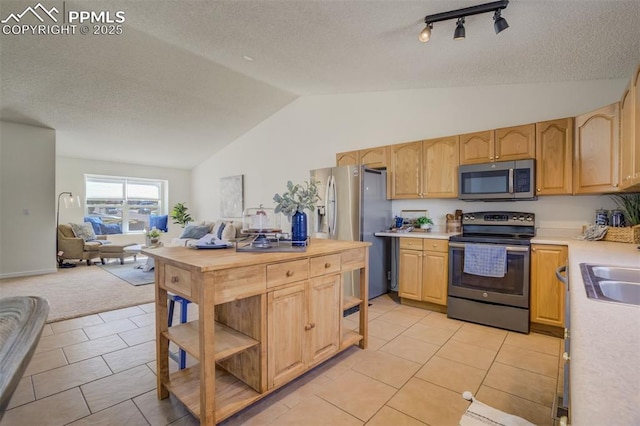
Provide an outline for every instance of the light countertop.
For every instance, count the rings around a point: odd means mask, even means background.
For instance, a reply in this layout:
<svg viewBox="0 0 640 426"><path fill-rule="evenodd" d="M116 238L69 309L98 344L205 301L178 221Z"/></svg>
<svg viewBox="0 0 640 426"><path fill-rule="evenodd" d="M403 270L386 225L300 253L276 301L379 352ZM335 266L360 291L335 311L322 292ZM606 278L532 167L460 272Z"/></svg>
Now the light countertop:
<svg viewBox="0 0 640 426"><path fill-rule="evenodd" d="M432 231L428 232L415 231L411 232L382 231L374 233L375 236L393 237L400 238L400 237L405 238L418 238L439 239L443 239L448 240L451 236L455 235L459 235L459 233L449 233Z"/></svg>
<svg viewBox="0 0 640 426"><path fill-rule="evenodd" d="M533 244L567 245L569 253L570 311L571 344L570 355L571 424L576 425L640 425L640 306L598 301L587 298L580 269L580 263L589 263L640 268L640 251L637 244L579 240L573 237L576 233L537 232L537 236L532 239ZM438 232L414 233L379 232L376 236L446 239L455 234Z"/></svg>

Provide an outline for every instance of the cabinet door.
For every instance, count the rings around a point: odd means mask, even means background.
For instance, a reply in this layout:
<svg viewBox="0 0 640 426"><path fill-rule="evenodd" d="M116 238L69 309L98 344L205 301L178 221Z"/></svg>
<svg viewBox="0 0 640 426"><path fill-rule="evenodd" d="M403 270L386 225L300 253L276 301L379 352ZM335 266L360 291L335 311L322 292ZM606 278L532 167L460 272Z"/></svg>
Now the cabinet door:
<svg viewBox="0 0 640 426"><path fill-rule="evenodd" d="M360 160L360 164L365 165L371 168L388 168L388 146L384 146L380 147L362 150L359 152Z"/></svg>
<svg viewBox="0 0 640 426"><path fill-rule="evenodd" d="M392 199L411 199L420 198L422 194L422 141L400 144L392 146L391 159L391 179L392 181L391 194Z"/></svg>
<svg viewBox="0 0 640 426"><path fill-rule="evenodd" d="M494 161L509 161L521 159L529 159L535 157L535 124L529 124L498 129L495 132L495 144Z"/></svg>
<svg viewBox="0 0 640 426"><path fill-rule="evenodd" d="M399 268L399 296L404 298L416 300L420 301L422 297L422 274L423 270L422 263L422 251L400 249Z"/></svg>
<svg viewBox="0 0 640 426"><path fill-rule="evenodd" d="M532 245L531 282L531 309L530 314L532 322L560 327L564 327L564 298L565 294L563 284L555 277L555 272L558 267L566 264L567 260L568 250L566 246L546 245Z"/></svg>
<svg viewBox="0 0 640 426"><path fill-rule="evenodd" d="M308 361L309 367L326 359L338 351L339 347L341 311L340 296L341 278L338 274L311 279L309 289L309 312L307 328L307 339L309 343Z"/></svg>
<svg viewBox="0 0 640 426"><path fill-rule="evenodd" d="M459 137L457 135L449 137L423 141L423 189L425 198L457 198L458 192Z"/></svg>
<svg viewBox="0 0 640 426"><path fill-rule="evenodd" d="M635 140L634 93L631 81L623 93L620 104L620 180L621 190L631 186L634 176L634 146Z"/></svg>
<svg viewBox="0 0 640 426"><path fill-rule="evenodd" d="M356 165L360 164L359 151L353 151L349 152L340 153L336 154L336 165L339 166Z"/></svg>
<svg viewBox="0 0 640 426"><path fill-rule="evenodd" d="M465 134L459 136L460 140L460 160L459 162L461 165L468 164L484 163L494 161L494 130L487 131Z"/></svg>
<svg viewBox="0 0 640 426"><path fill-rule="evenodd" d="M565 194L570 195L572 191L573 133L573 118L568 118L536 123L536 195L552 195Z"/></svg>
<svg viewBox="0 0 640 426"><path fill-rule="evenodd" d="M271 388L289 380L300 374L306 369L305 362L305 328L307 324L306 297L306 281L284 289L269 292L267 300L268 358L268 387Z"/></svg>
<svg viewBox="0 0 640 426"><path fill-rule="evenodd" d="M423 258L423 273L422 300L424 301L446 306L447 302L448 268L448 252L425 251Z"/></svg>
<svg viewBox="0 0 640 426"><path fill-rule="evenodd" d="M636 189L640 191L640 65L639 65L633 78L634 104L634 123L635 127L634 144L634 159L633 172L632 185L637 185Z"/></svg>
<svg viewBox="0 0 640 426"><path fill-rule="evenodd" d="M575 121L576 131L576 140L574 150L574 194L581 194L616 192L619 186L618 177L619 123L619 103L615 103L592 112L576 117Z"/></svg>

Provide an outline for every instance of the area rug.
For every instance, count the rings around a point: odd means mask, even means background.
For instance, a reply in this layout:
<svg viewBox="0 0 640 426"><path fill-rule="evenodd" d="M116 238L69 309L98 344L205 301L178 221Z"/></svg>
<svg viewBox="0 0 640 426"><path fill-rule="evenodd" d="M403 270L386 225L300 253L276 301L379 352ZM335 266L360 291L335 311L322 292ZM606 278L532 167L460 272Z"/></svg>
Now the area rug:
<svg viewBox="0 0 640 426"><path fill-rule="evenodd" d="M98 265L106 271L129 283L130 284L136 286L150 284L154 283L155 275L153 270L145 272L141 269L142 264L136 263L133 264L129 263L122 264L113 262L115 263L108 263L104 265Z"/></svg>
<svg viewBox="0 0 640 426"><path fill-rule="evenodd" d="M56 273L34 276L4 279L0 280L0 297L23 296L39 296L48 300L50 307L47 323L153 302L155 298L155 285L134 286L101 268L96 266L87 266L83 263L74 268L60 269Z"/></svg>
<svg viewBox="0 0 640 426"><path fill-rule="evenodd" d="M520 417L507 413L478 401L468 390L463 393L463 398L472 401L472 402L460 420L459 426L535 426L534 424Z"/></svg>

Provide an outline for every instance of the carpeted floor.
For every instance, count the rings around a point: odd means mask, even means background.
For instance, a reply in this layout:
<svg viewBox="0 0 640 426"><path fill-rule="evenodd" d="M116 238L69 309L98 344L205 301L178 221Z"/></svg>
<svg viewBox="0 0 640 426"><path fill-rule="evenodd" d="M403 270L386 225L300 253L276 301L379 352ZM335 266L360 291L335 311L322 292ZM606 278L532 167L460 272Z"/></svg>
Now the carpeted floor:
<svg viewBox="0 0 640 426"><path fill-rule="evenodd" d="M155 279L155 273L153 270L146 272L141 269L144 263L126 263L122 265L118 262L110 262L105 265L97 265L101 268L134 286L144 285L153 283Z"/></svg>
<svg viewBox="0 0 640 426"><path fill-rule="evenodd" d="M146 285L134 286L97 266L87 266L83 263L74 268L64 269L59 269L57 273L26 277L4 279L0 281L0 297L23 296L38 296L48 299L50 306L47 322L52 322L151 302L155 300L155 292L154 285ZM130 267L134 267L132 263L127 263Z"/></svg>

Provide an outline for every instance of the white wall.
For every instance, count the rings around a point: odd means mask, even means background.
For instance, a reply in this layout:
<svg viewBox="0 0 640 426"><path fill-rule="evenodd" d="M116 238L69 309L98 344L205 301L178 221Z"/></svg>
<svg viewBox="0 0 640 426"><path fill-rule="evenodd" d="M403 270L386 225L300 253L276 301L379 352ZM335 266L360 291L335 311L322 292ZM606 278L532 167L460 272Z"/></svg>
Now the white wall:
<svg viewBox="0 0 640 426"><path fill-rule="evenodd" d="M219 218L220 196L219 181L221 177L239 174L245 174L245 207L256 207L260 204L273 208L272 194L283 191L287 180L298 182L309 179L308 170L335 165L335 154L339 152L496 128L577 115L619 100L626 79L595 81L431 89L302 97L285 107L193 170L193 204L202 218ZM417 200L393 202L394 210L429 208L436 223L444 222L444 213L460 208L464 211L479 211L485 209L507 209L536 212L538 220L556 225L556 220L579 223L592 221L595 207L612 206L607 197L580 196L554 197L547 196L533 202L509 203L505 206L493 203L470 203L442 200L423 201Z"/></svg>
<svg viewBox="0 0 640 426"><path fill-rule="evenodd" d="M1 121L0 123L0 278L48 273L56 271L55 210L54 206L55 166L54 160L56 139L55 130Z"/></svg>
<svg viewBox="0 0 640 426"><path fill-rule="evenodd" d="M188 207L191 206L191 174L190 170L157 167L143 166L119 162L98 161L72 158L68 157L56 157L56 184L55 191L56 195L65 191L71 192L75 195L79 195L82 202L82 208L60 209L60 223L79 223L83 222L86 205L85 201L84 180L84 175L89 174L134 177L168 180L169 184L169 191L168 210L169 214L173 205L178 202L186 202ZM144 243L143 235L117 235L108 235L109 240L116 242L127 242ZM174 236L178 236L182 230L181 225L173 224L169 217L168 233L160 239L168 242Z"/></svg>

